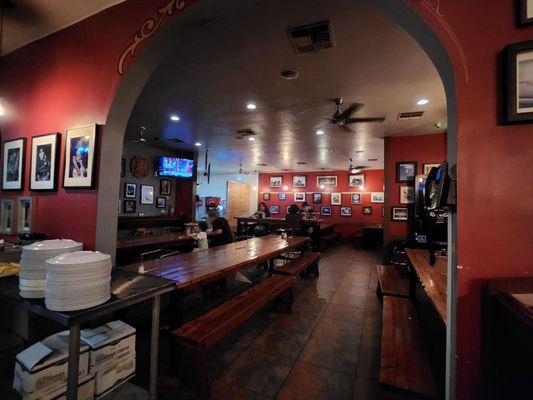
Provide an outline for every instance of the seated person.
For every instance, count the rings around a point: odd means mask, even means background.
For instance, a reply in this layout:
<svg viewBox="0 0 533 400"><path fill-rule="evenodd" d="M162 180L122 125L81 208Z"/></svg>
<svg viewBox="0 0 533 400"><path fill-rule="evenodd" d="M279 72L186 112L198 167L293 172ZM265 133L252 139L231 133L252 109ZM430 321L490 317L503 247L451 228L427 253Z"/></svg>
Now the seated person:
<svg viewBox="0 0 533 400"><path fill-rule="evenodd" d="M302 205L301 210L302 217L305 219L310 219L314 218L315 215L313 207L311 206L306 202L305 201Z"/></svg>
<svg viewBox="0 0 533 400"><path fill-rule="evenodd" d="M233 236L228 222L225 218L221 217L217 217L212 224L212 231L207 233L209 240L209 247L216 247L232 243L233 241Z"/></svg>
<svg viewBox="0 0 533 400"><path fill-rule="evenodd" d="M258 207L258 211L255 212L254 217L262 219L268 218L270 217L270 213L266 203L262 202L260 202Z"/></svg>
<svg viewBox="0 0 533 400"><path fill-rule="evenodd" d="M208 244L207 233L206 233L208 226L206 222L202 221L201 220L196 227L194 227L193 233L188 236L192 237L197 243L197 248L193 251L199 251L203 250L208 249Z"/></svg>
<svg viewBox="0 0 533 400"><path fill-rule="evenodd" d="M286 215L285 219L287 223L287 227L288 229L292 229L294 231L298 231L300 223L303 218L301 211L297 205L296 204L292 204L289 208L288 210L288 214Z"/></svg>

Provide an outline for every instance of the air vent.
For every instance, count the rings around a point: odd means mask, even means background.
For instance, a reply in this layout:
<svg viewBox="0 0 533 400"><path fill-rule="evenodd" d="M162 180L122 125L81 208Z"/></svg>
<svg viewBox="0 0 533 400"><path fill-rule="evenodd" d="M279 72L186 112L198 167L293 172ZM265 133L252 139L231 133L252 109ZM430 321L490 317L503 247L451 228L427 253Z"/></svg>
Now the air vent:
<svg viewBox="0 0 533 400"><path fill-rule="evenodd" d="M252 130L253 129L245 128L247 129L243 129L237 130L237 134L236 138L239 139L245 138L246 137L257 136L257 133Z"/></svg>
<svg viewBox="0 0 533 400"><path fill-rule="evenodd" d="M398 115L398 120L413 120L420 119L424 113L424 111L417 111L413 112L403 112Z"/></svg>
<svg viewBox="0 0 533 400"><path fill-rule="evenodd" d="M299 165L304 165L308 164L304 161L300 161L296 163Z"/></svg>
<svg viewBox="0 0 533 400"><path fill-rule="evenodd" d="M297 54L309 53L316 52L333 47L333 36L330 27L329 20L316 23L287 29L287 33L290 42L294 50Z"/></svg>
<svg viewBox="0 0 533 400"><path fill-rule="evenodd" d="M184 141L178 138L171 138L166 140L169 142L174 143L185 143Z"/></svg>

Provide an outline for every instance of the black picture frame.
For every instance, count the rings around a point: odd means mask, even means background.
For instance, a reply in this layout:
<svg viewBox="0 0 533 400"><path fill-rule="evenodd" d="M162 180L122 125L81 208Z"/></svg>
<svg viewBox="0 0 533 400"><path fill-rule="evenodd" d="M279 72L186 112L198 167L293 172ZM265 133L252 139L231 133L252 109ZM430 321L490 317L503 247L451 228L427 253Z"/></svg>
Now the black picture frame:
<svg viewBox="0 0 533 400"><path fill-rule="evenodd" d="M129 199L135 199L137 196L137 184L135 183L125 182L124 185L124 198ZM128 186L132 186L134 189L134 193L132 194L128 194Z"/></svg>
<svg viewBox="0 0 533 400"><path fill-rule="evenodd" d="M66 129L65 138L63 149L64 154L63 173L62 187L65 189L94 189L95 187L97 171L97 157L99 145L99 132L98 125L94 124L90 125ZM73 137L89 137L89 147L92 140L92 147L88 152L89 154L86 168L88 177L70 177L71 147L68 143ZM74 136L77 131L79 136Z"/></svg>
<svg viewBox="0 0 533 400"><path fill-rule="evenodd" d="M263 193L263 200L265 201L269 201L270 199L270 193Z"/></svg>
<svg viewBox="0 0 533 400"><path fill-rule="evenodd" d="M340 211L340 215L345 217L349 217L352 216L352 207L350 206L341 206Z"/></svg>
<svg viewBox="0 0 533 400"><path fill-rule="evenodd" d="M269 179L269 187L272 188L281 188L283 185L283 176L270 176Z"/></svg>
<svg viewBox="0 0 533 400"><path fill-rule="evenodd" d="M415 178L417 174L417 161L398 161L400 162L396 162L396 181L397 183L410 182L414 182ZM411 178L403 178L401 169L405 166L409 166L408 165L412 166L413 170L412 180Z"/></svg>
<svg viewBox="0 0 533 400"><path fill-rule="evenodd" d="M533 68L533 41L524 41L506 46L503 52L503 77L502 81L506 87L503 88L504 102L504 114L503 119L505 124L521 124L533 122L533 105L523 107L525 111L520 111L520 103L518 100L520 90L517 86L517 71L519 62L527 62L528 68ZM517 58L527 58L521 61Z"/></svg>
<svg viewBox="0 0 533 400"><path fill-rule="evenodd" d="M136 200L126 200L126 198L123 202L123 213L126 214L132 214L136 212Z"/></svg>
<svg viewBox="0 0 533 400"><path fill-rule="evenodd" d="M9 140L3 142L2 153L2 191L20 191L24 190L25 167L26 157L26 138L17 138ZM20 153L21 157L19 173L20 173L20 179L16 185L17 186L10 187L6 181L6 164L7 160L6 151L6 145L9 143L16 142L20 140Z"/></svg>
<svg viewBox="0 0 533 400"><path fill-rule="evenodd" d="M518 8L518 26L525 26L533 24L533 16L529 17L528 16L527 10L528 6L528 2L533 1L533 0L517 0Z"/></svg>
<svg viewBox="0 0 533 400"><path fill-rule="evenodd" d="M312 198L312 202L315 204L321 204L322 202L322 193L313 193Z"/></svg>
<svg viewBox="0 0 533 400"><path fill-rule="evenodd" d="M278 193L278 199L281 201L285 201L286 199L286 193Z"/></svg>
<svg viewBox="0 0 533 400"><path fill-rule="evenodd" d="M172 192L172 181L169 179L161 179L160 182L160 194L164 196L170 196ZM166 190L164 190L165 182L168 186L168 191Z"/></svg>
<svg viewBox="0 0 533 400"><path fill-rule="evenodd" d="M322 206L320 212L321 215L324 216L331 216L332 214L332 207L330 206Z"/></svg>
<svg viewBox="0 0 533 400"><path fill-rule="evenodd" d="M32 136L31 140L30 157L30 172L29 187L30 191L53 192L57 191L58 187L59 168L60 164L61 140L61 134L56 132L52 133ZM53 140L55 147L55 153L50 162L53 163L50 168L54 171L52 179L51 178L52 185L51 187L39 188L37 184L33 182L34 166L34 142L41 138L45 138L50 137L52 143Z"/></svg>
<svg viewBox="0 0 533 400"><path fill-rule="evenodd" d="M269 209L270 214L279 214L279 206L277 205L271 205L270 204Z"/></svg>
<svg viewBox="0 0 533 400"><path fill-rule="evenodd" d="M292 187L295 188L306 188L307 176L305 175L294 175L292 178ZM298 181L302 181L302 183L298 183Z"/></svg>
<svg viewBox="0 0 533 400"><path fill-rule="evenodd" d="M362 198L363 194L359 192L355 192L357 193L350 193L350 204L353 205L361 205L362 203Z"/></svg>
<svg viewBox="0 0 533 400"><path fill-rule="evenodd" d="M371 206L363 206L362 209L362 214L365 215L372 215L373 213L373 207Z"/></svg>
<svg viewBox="0 0 533 400"><path fill-rule="evenodd" d="M156 208L158 208L162 209L166 208L167 204L167 198L165 197L156 197L155 200L155 204ZM160 204L161 200L163 202Z"/></svg>
<svg viewBox="0 0 533 400"><path fill-rule="evenodd" d="M392 206L391 209L391 221L402 222L407 222L409 216L408 207L401 206ZM406 217L404 218L399 218L396 216L395 215L396 211L400 211L399 210L405 211L406 215Z"/></svg>
<svg viewBox="0 0 533 400"><path fill-rule="evenodd" d="M153 185L141 185L140 188L140 204L143 205L154 205L155 198L154 193L155 195L155 189ZM152 192L152 194L151 201L144 198L143 197L143 192L146 190L150 190L145 188L151 188Z"/></svg>

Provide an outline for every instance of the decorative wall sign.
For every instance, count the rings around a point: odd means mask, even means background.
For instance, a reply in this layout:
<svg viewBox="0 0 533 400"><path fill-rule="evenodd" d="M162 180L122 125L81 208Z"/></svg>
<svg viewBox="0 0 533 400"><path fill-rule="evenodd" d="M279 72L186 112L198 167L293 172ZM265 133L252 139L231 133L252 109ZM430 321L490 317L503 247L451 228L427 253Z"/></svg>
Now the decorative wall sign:
<svg viewBox="0 0 533 400"><path fill-rule="evenodd" d="M320 212L322 216L331 216L332 214L332 210L330 206L322 206L321 208L321 212Z"/></svg>
<svg viewBox="0 0 533 400"><path fill-rule="evenodd" d="M406 207L392 207L391 210L391 219L394 221L407 221L408 219L408 208Z"/></svg>
<svg viewBox="0 0 533 400"><path fill-rule="evenodd" d="M382 192L372 192L371 195L371 203L383 203L384 201L384 193Z"/></svg>
<svg viewBox="0 0 533 400"><path fill-rule="evenodd" d="M361 204L362 200L362 194L360 193L351 193L350 197L351 201L351 204L354 205Z"/></svg>
<svg viewBox="0 0 533 400"><path fill-rule="evenodd" d="M305 192L298 192L294 193L294 202L305 202L306 194Z"/></svg>
<svg viewBox="0 0 533 400"><path fill-rule="evenodd" d="M279 206L277 205L270 205L269 208L270 213L273 214L278 214L279 212Z"/></svg>
<svg viewBox="0 0 533 400"><path fill-rule="evenodd" d="M324 187L336 187L337 185L337 176L317 176L317 185L319 188Z"/></svg>
<svg viewBox="0 0 533 400"><path fill-rule="evenodd" d="M364 187L364 174L351 174L353 175L349 175L348 187L355 188L363 189Z"/></svg>
<svg viewBox="0 0 533 400"><path fill-rule="evenodd" d="M31 197L19 197L18 200L17 210L18 218L17 224L18 228L18 233L32 233L32 214L33 208L32 204L33 202Z"/></svg>
<svg viewBox="0 0 533 400"><path fill-rule="evenodd" d="M312 198L314 204L321 204L322 202L322 193L313 193Z"/></svg>
<svg viewBox="0 0 533 400"><path fill-rule="evenodd" d="M282 187L283 177L281 176L271 176L269 179L269 187L272 188L280 188Z"/></svg>
<svg viewBox="0 0 533 400"><path fill-rule="evenodd" d="M156 197L156 208L166 208L167 202L167 201L166 197Z"/></svg>
<svg viewBox="0 0 533 400"><path fill-rule="evenodd" d="M283 201L286 200L286 193L279 193L278 195L278 199Z"/></svg>
<svg viewBox="0 0 533 400"><path fill-rule="evenodd" d="M340 212L341 216L351 216L352 214L352 208L349 206L343 206L342 208L341 206Z"/></svg>
<svg viewBox="0 0 533 400"><path fill-rule="evenodd" d="M296 175L294 176L293 177L293 182L292 184L293 188L305 188L306 186L306 176L300 175L302 176L298 176Z"/></svg>
<svg viewBox="0 0 533 400"><path fill-rule="evenodd" d="M141 185L140 202L141 204L146 205L153 205L154 203L154 186L148 185Z"/></svg>
<svg viewBox="0 0 533 400"><path fill-rule="evenodd" d="M0 233L11 234L15 232L14 221L14 201L10 199L2 199L0 202Z"/></svg>
<svg viewBox="0 0 533 400"><path fill-rule="evenodd" d="M131 214L136 212L136 201L134 200L124 200L123 203L123 213L126 214Z"/></svg>
<svg viewBox="0 0 533 400"><path fill-rule="evenodd" d="M341 205L342 201L342 194L340 193L331 193L331 205Z"/></svg>
<svg viewBox="0 0 533 400"><path fill-rule="evenodd" d="M373 211L373 210L372 206L363 206L362 209L362 213L365 215L372 215Z"/></svg>
<svg viewBox="0 0 533 400"><path fill-rule="evenodd" d="M136 198L137 192L136 193L137 188L137 184L133 183L125 183L124 192L124 197L127 198Z"/></svg>
<svg viewBox="0 0 533 400"><path fill-rule="evenodd" d="M509 45L504 49L504 81L506 86L505 91L505 121L508 123L518 123L533 122L533 41L527 41Z"/></svg>
<svg viewBox="0 0 533 400"><path fill-rule="evenodd" d="M417 161L402 161L396 163L396 182L410 182L414 181L417 171Z"/></svg>
<svg viewBox="0 0 533 400"><path fill-rule="evenodd" d="M169 196L171 195L172 181L168 179L161 179L160 182L160 194L164 196Z"/></svg>
<svg viewBox="0 0 533 400"><path fill-rule="evenodd" d="M414 187L407 186L404 186L400 187L400 204L414 204L414 193L415 195Z"/></svg>
<svg viewBox="0 0 533 400"><path fill-rule="evenodd" d="M271 196L270 193L263 193L263 200L265 201L269 201Z"/></svg>
<svg viewBox="0 0 533 400"><path fill-rule="evenodd" d="M427 164L423 164L423 173L424 175L428 175L432 168L438 168L440 165L440 163L429 163Z"/></svg>
<svg viewBox="0 0 533 400"><path fill-rule="evenodd" d="M25 158L26 138L22 138L6 141L3 143L3 169L2 190L16 190L18 191L23 190L24 184L24 174Z"/></svg>
<svg viewBox="0 0 533 400"><path fill-rule="evenodd" d="M41 135L32 137L31 144L30 190L35 191L53 191L57 190L57 182L59 162L60 133L54 133L52 134Z"/></svg>
<svg viewBox="0 0 533 400"><path fill-rule="evenodd" d="M533 0L519 0L519 21L520 25L526 25L533 24Z"/></svg>
<svg viewBox="0 0 533 400"><path fill-rule="evenodd" d="M96 124L82 127L67 129L65 137L65 155L63 175L63 187L68 188L94 188L95 167L97 143Z"/></svg>
<svg viewBox="0 0 533 400"><path fill-rule="evenodd" d="M144 178L148 175L149 171L149 164L145 157L141 156L133 156L130 160L130 173L135 177L140 179Z"/></svg>

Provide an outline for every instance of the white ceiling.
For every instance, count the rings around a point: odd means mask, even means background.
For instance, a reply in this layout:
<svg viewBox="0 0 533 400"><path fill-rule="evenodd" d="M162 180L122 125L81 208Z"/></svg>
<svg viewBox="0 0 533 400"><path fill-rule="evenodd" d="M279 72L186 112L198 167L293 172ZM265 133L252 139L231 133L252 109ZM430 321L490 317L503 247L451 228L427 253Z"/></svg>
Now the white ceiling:
<svg viewBox="0 0 533 400"><path fill-rule="evenodd" d="M383 168L384 147L383 136L410 135L442 131L433 126L437 121L446 123L445 95L441 81L432 63L416 42L403 30L377 11L350 0L235 0L228 2L205 0L188 10L182 18L185 33L176 36L176 49L156 71L145 87L131 116L127 136L133 139L140 124L147 125L149 137L158 137L159 145L168 144L167 139L178 138L187 142L189 149L197 141L209 146L213 172L236 172L242 159L245 170L276 171L282 169L308 171L324 169L346 169L352 156L356 165L366 165L372 168ZM311 54L296 55L285 33L286 28L317 22L330 20L336 47ZM333 114L336 106L327 99L343 96L346 102L360 102L366 104L355 116L386 116L386 123L352 125L354 133L347 133L325 120ZM397 121L398 112L424 110L424 118L416 121ZM258 134L256 142L235 138L237 129L251 128ZM292 67L300 72L299 79L288 81L280 78L280 70ZM423 107L416 105L416 100L426 96L431 102ZM256 111L249 111L244 107L249 100L257 104ZM171 113L177 113L181 119L178 123L169 120ZM326 135L316 136L315 130L325 129ZM307 165L297 165L298 161L305 161Z"/></svg>
<svg viewBox="0 0 533 400"><path fill-rule="evenodd" d="M5 10L3 33L2 54L8 53L31 42L39 39L73 24L116 4L120 3L125 0L11 0L15 5L15 9Z"/></svg>

